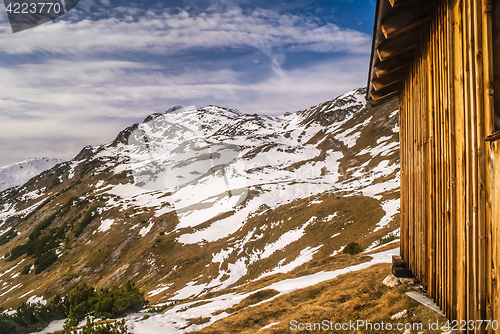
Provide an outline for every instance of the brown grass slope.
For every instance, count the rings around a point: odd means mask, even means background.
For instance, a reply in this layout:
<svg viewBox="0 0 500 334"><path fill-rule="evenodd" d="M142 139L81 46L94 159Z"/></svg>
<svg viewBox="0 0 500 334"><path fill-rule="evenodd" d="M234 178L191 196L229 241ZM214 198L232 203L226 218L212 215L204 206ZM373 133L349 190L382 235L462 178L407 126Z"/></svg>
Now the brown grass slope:
<svg viewBox="0 0 500 334"><path fill-rule="evenodd" d="M416 302L404 294L411 289L408 285L395 288L388 288L381 283L390 270L390 264L378 264L366 269L342 275L332 280L328 281L278 297L269 302L265 302L256 306L249 306L237 310L227 317L195 333L206 334L249 333L278 334L296 332L299 323L309 326L310 330L303 330L297 332L318 333L332 332L339 333L401 333L405 330L380 331L363 326L358 330L347 329L331 330L332 323L343 324L360 320L374 324L389 323L396 329L399 322L408 326L417 326L413 324L422 324L423 333L441 333L442 331L429 330L429 323L439 321L440 327L446 323L446 319L435 312ZM390 316L407 309L408 316L399 320L392 320ZM262 328L271 324L276 324L268 328Z"/></svg>

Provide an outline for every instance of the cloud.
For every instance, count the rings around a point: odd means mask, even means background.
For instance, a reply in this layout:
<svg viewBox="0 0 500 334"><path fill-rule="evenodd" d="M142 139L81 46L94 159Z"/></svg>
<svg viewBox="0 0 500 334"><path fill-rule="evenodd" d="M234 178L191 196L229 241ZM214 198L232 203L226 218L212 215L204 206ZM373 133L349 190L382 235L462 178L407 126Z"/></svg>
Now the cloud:
<svg viewBox="0 0 500 334"><path fill-rule="evenodd" d="M15 34L7 33L11 29L5 24L0 26L0 52L12 54L27 54L35 52L49 52L60 54L85 55L99 53L113 53L127 51L138 51L157 54L171 54L188 49L254 48L268 53L277 48L299 51L369 53L370 36L352 29L343 29L332 23L320 24L313 18L280 13L274 10L257 9L244 13L242 9L237 7L220 13L214 12L206 12L195 15L182 10L177 13L170 13L170 9L144 11L133 7L120 7L112 17L93 20L88 18L77 20L79 13L69 19L50 23Z"/></svg>
<svg viewBox="0 0 500 334"><path fill-rule="evenodd" d="M17 67L0 69L0 76L5 79L0 82L0 102L3 106L0 116L0 148L4 154L0 158L0 166L43 154L52 157L70 159L84 146L90 144L95 145L111 141L120 130L154 112L161 112L174 105L194 105L201 107L210 104L236 108L243 112L280 115L288 111L298 111L334 98L349 89L365 86L366 69L358 65L366 62L365 56L360 55L341 60L331 60L308 67L284 71L277 62L272 64L277 68L267 79L251 84L240 81L238 72L228 69L214 71L206 70L190 70L177 75L153 71L158 65L113 61L91 61L75 63L59 60L54 60L39 64L24 64Z"/></svg>
<svg viewBox="0 0 500 334"><path fill-rule="evenodd" d="M83 146L110 142L120 130L154 112L161 112L174 105L195 105L199 107L212 104L239 109L243 112L280 115L288 111L300 110L333 98L351 89L365 86L370 37L358 31L341 28L332 23L322 24L313 17L299 16L261 9L246 10L233 6L220 12L208 11L195 14L182 10L161 9L145 10L134 7L115 7L111 17L103 10L89 17L84 10L72 10L67 18L14 34L6 24L5 15L0 12L0 51L6 55L0 68L0 166L33 157L44 156L66 159L72 159ZM301 52L329 54L340 53L337 57L328 57L313 61L295 61L292 67L287 60L291 54ZM79 8L99 3L89 0Z"/></svg>

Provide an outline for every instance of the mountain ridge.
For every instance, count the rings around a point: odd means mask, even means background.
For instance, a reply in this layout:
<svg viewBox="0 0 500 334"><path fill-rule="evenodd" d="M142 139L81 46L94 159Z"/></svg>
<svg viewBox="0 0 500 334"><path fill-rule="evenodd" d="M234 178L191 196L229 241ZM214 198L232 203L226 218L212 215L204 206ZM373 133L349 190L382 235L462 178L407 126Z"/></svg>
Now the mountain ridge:
<svg viewBox="0 0 500 334"><path fill-rule="evenodd" d="M397 232L399 203L399 165L397 107L395 103L373 108L365 104L363 88L308 109L279 116L246 115L231 109L212 106L179 112L175 110L146 117L144 122L125 128L111 143L83 149L73 160L61 163L37 176L22 186L0 193L0 251L4 255L0 260L0 305L13 308L18 301L42 295L46 298L65 293L83 281L104 287L133 279L154 305L176 300L181 303L228 294L303 274L339 268L353 262L341 254L342 247L355 240L368 249L374 248L382 237ZM184 316L168 321L181 332L190 327ZM45 267L40 266L41 258L50 258ZM366 262L366 256L353 261ZM26 274L20 274L24 266Z"/></svg>
<svg viewBox="0 0 500 334"><path fill-rule="evenodd" d="M48 169L49 169L65 160L43 157L41 158L32 158L16 163L0 167L0 191L13 187L21 185L33 177Z"/></svg>

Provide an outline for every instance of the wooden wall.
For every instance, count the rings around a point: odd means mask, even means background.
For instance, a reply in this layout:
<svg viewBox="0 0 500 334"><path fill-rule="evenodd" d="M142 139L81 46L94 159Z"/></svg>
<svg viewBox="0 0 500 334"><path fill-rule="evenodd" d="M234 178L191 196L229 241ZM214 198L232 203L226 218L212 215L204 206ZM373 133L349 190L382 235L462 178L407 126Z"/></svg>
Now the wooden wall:
<svg viewBox="0 0 500 334"><path fill-rule="evenodd" d="M492 0L435 0L431 21L421 29L421 42L415 62L407 69L400 93L401 191L401 254L415 275L450 319L461 320L498 320L500 325L500 276L498 269L500 254L500 205L500 141L486 142L485 138L494 132L494 84L492 22ZM463 332L485 332L472 330Z"/></svg>

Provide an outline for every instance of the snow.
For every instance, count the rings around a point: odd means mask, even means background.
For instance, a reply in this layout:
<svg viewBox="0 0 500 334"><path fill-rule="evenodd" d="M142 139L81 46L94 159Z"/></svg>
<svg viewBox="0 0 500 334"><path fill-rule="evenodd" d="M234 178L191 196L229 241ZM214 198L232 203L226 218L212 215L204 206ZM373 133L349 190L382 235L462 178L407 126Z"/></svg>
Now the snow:
<svg viewBox="0 0 500 334"><path fill-rule="evenodd" d="M388 226L388 225L392 220L394 215L398 212L399 212L400 204L400 200L398 199L392 199L394 200L389 200L382 203L382 208L386 213L377 224L376 229L375 227L374 232L378 231L379 230Z"/></svg>
<svg viewBox="0 0 500 334"><path fill-rule="evenodd" d="M316 200L313 200L309 202L309 206L315 204L319 204L323 202L324 201L320 200L314 199Z"/></svg>
<svg viewBox="0 0 500 334"><path fill-rule="evenodd" d="M237 304L250 295L255 293L259 290L242 294L230 293L204 300L208 302L202 305L191 306L199 301L180 303L169 309L162 314L152 314L148 319L142 320L144 313L128 315L125 319L130 332L136 334L165 333L174 334L178 334L200 330L218 320L228 316L229 314L225 312L212 316L215 312L229 308ZM390 250L370 255L373 259L364 263L332 271L324 271L274 283L261 289L273 289L279 291L279 294L263 302L267 302L281 295L300 289L315 285L322 282L333 279L340 275L364 269L378 263L391 263L393 255L399 255L399 248ZM190 282L183 293L181 297L196 295L203 290L202 285L198 286L191 291L189 289L195 287L195 282ZM210 317L210 321L201 325L192 325L188 326L188 319L200 317Z"/></svg>
<svg viewBox="0 0 500 334"><path fill-rule="evenodd" d="M395 248L387 251L371 254L372 260L356 265L332 271L323 271L313 274L285 280L274 283L265 288L268 289L273 289L279 291L281 295L292 291L314 285L324 281L333 279L340 275L356 271L367 268L375 264L382 263L392 263L392 255L399 255L399 248Z"/></svg>
<svg viewBox="0 0 500 334"><path fill-rule="evenodd" d="M383 137L379 137L381 138L377 139L376 143L379 144L382 142L388 141L388 140L392 139L392 136L385 136Z"/></svg>
<svg viewBox="0 0 500 334"><path fill-rule="evenodd" d="M196 285L196 282L190 281L192 282L187 283L185 287L179 290L177 290L175 296L170 299L173 300L181 300L189 298L195 296L199 294L205 289L207 285L206 284Z"/></svg>
<svg viewBox="0 0 500 334"><path fill-rule="evenodd" d="M147 227L140 228L142 229L139 232L139 236L140 234L143 238L146 234L148 234L154 224L152 221Z"/></svg>
<svg viewBox="0 0 500 334"><path fill-rule="evenodd" d="M305 233L305 229L317 219L313 216L299 228L292 230L288 231L281 235L279 239L274 242L266 244L263 251L256 254L257 259L263 259L267 258L277 251L282 250L289 245L294 242L300 239Z"/></svg>
<svg viewBox="0 0 500 334"><path fill-rule="evenodd" d="M399 238L389 242L381 245L380 246L378 241L374 242L374 244L369 246L367 249L365 249L363 253L366 253L378 250L379 249L388 245L389 245L401 242Z"/></svg>
<svg viewBox="0 0 500 334"><path fill-rule="evenodd" d="M22 286L22 284L20 283L12 287L8 290L4 292L1 295L0 293L0 297L4 296L5 295L13 290ZM6 283L5 281L4 285Z"/></svg>
<svg viewBox="0 0 500 334"><path fill-rule="evenodd" d="M3 313L8 315L11 316L17 313L17 310L13 309L8 309L10 310L6 310L1 313Z"/></svg>
<svg viewBox="0 0 500 334"><path fill-rule="evenodd" d="M209 291L218 291L244 281L252 265L257 266L256 262L273 256L302 238L308 226L315 223L327 224L339 215L334 208L322 220L315 217L305 218L301 225L284 230L291 213L279 218L270 218L265 225L251 227L245 226L251 218L298 199L314 198L308 205L323 203L318 195L329 193L361 194L380 199L386 191L398 190L399 184L398 165L385 159L370 171L365 170L373 157L385 157L397 152L399 145L394 136L374 137L371 145L357 154L365 163L360 166L347 162L349 174L339 170L344 154L333 149L319 149L317 144L306 144L315 134L325 146L327 136L343 142L347 148L353 148L364 129L374 118L369 116L362 122L346 129L346 122L353 119L356 108L365 105L364 97L357 90L344 95L339 107L332 101L307 110L280 117L242 115L236 111L212 106L199 109L179 110L156 116L144 123L130 136L128 145L104 146L94 157L107 161L100 170L112 170L115 174L130 170L129 183L112 184L106 182L97 169L93 195L99 194L106 203L106 207L100 209L99 214L112 209L122 212L129 210L139 214L150 212L154 221L129 227L143 237L149 234L155 222L161 223L161 216L174 211L179 222L172 232L178 234L176 241L183 244L202 244L228 238L228 242L207 256L212 259L209 270L218 269L218 274L206 278L198 273L186 278L189 283L175 292L171 283L156 283L146 295L159 298L165 291L180 303L162 314L152 314L149 319L141 320L144 314L134 314L126 317L131 333L163 332L175 334L198 330L228 315L225 311L213 317L213 313L235 305L255 291L240 294L230 293L209 299L207 304L191 307L195 303L181 302ZM343 273L361 269L375 263L391 261L391 253L375 254L372 261L340 270L317 273L275 283L261 289L276 289L282 294L333 278ZM297 250L298 255L276 260L259 278L279 273L286 273L310 261L322 246L314 244ZM352 106L345 119L326 128L314 119L305 124L304 120L318 112L328 112ZM388 200L381 203L385 214L376 227L385 228L399 209L399 201ZM0 209L0 219L19 213L14 204L6 202ZM264 237L264 232L272 232L273 240L257 248L249 244ZM107 232L116 221L110 218L102 220L95 232ZM210 321L201 325L189 325L188 318L210 317ZM391 174L396 175L391 179L374 185L373 180ZM230 236L244 228L249 230L245 236L237 239ZM73 162L69 165L69 178L73 177L77 163ZM26 198L35 198L44 192L25 193ZM154 258L146 260L150 266L154 266ZM9 289L10 285L6 283L1 291ZM208 221L203 229L196 227ZM341 246L332 256L342 251ZM144 133L149 141L144 142Z"/></svg>
<svg viewBox="0 0 500 334"><path fill-rule="evenodd" d="M35 291L36 290L31 289L33 290L31 290L28 292L20 296L19 298L23 298L27 296L29 294Z"/></svg>
<svg viewBox="0 0 500 334"><path fill-rule="evenodd" d="M97 231L100 232L104 232L109 230L113 224L115 220L113 219L106 219L102 221L100 226L99 227Z"/></svg>
<svg viewBox="0 0 500 334"><path fill-rule="evenodd" d="M342 252L345 247L345 245L343 246L341 246L340 249L336 250L331 254L330 255L330 256L334 256ZM339 232L338 234L340 234Z"/></svg>
<svg viewBox="0 0 500 334"><path fill-rule="evenodd" d="M309 262L317 252L323 245L315 247L307 247L301 251L299 255L292 261L284 265L280 264L276 267L271 270L260 275L258 279L260 279L264 277L273 275L279 273L287 273L303 264Z"/></svg>
<svg viewBox="0 0 500 334"><path fill-rule="evenodd" d="M234 249L233 248L229 248L226 250L222 250L218 253L213 255L212 262L213 263L223 263L225 259L227 259Z"/></svg>
<svg viewBox="0 0 500 334"><path fill-rule="evenodd" d="M31 297L26 301L27 304L31 304L42 303L40 304L45 305L47 304L47 300L46 300L42 297L44 296L38 297L35 295Z"/></svg>
<svg viewBox="0 0 500 334"><path fill-rule="evenodd" d="M169 289L172 284L172 283L168 284L159 284L159 288L156 289L149 292L148 293L149 297L151 297L159 294Z"/></svg>
<svg viewBox="0 0 500 334"><path fill-rule="evenodd" d="M278 183L272 183L260 185L262 192L258 198L247 202L245 207L241 208L233 215L224 219L218 220L205 229L199 230L193 233L187 233L178 237L177 241L186 244L191 244L203 242L212 242L228 236L232 234L242 227L253 212L257 211L263 202L269 205L271 209L292 201L298 198L304 198L326 191L331 190L332 184L323 182L303 184L299 179L292 184L287 184L286 191L283 191L284 184Z"/></svg>
<svg viewBox="0 0 500 334"><path fill-rule="evenodd" d="M8 188L21 185L28 181L28 180L44 171L49 169L64 161L59 159L41 158L27 160L17 163L1 167L0 168L0 191L4 190Z"/></svg>
<svg viewBox="0 0 500 334"><path fill-rule="evenodd" d="M269 324L265 326L260 329L261 330L265 329L270 328L275 325L279 324L281 322L276 322Z"/></svg>
<svg viewBox="0 0 500 334"><path fill-rule="evenodd" d="M44 193L46 188L44 187L40 189L36 189L30 192L28 192L22 195L20 200L23 201L33 200L38 198L39 197Z"/></svg>
<svg viewBox="0 0 500 334"><path fill-rule="evenodd" d="M19 266L19 265L25 261L25 259L23 259L15 265L9 269L4 271L0 274L0 278L1 277L6 274L7 274L12 271Z"/></svg>
<svg viewBox="0 0 500 334"><path fill-rule="evenodd" d="M99 188L103 185L104 185L104 181L103 180L99 180L95 185L94 187L98 189Z"/></svg>
<svg viewBox="0 0 500 334"><path fill-rule="evenodd" d="M384 156L386 156L398 150L399 148L399 142L394 142L388 141L385 143L383 143L376 146L372 148L366 148L362 150L357 154L360 156L366 154L370 154L371 158L379 155Z"/></svg>
<svg viewBox="0 0 500 334"><path fill-rule="evenodd" d="M395 178L387 181L371 185L368 186L363 189L362 190L363 195L366 196L373 197L379 199L382 197L380 194L386 191L393 190L399 188L400 184L399 179L399 172L398 172Z"/></svg>
<svg viewBox="0 0 500 334"><path fill-rule="evenodd" d="M329 215L323 219L323 220L327 222L332 220L332 219L338 215L338 212L333 213L335 214Z"/></svg>
<svg viewBox="0 0 500 334"><path fill-rule="evenodd" d="M60 331L63 331L64 327L64 322L65 324L66 319L61 319L63 320L55 320L49 323L49 325L41 331L39 332L33 332L30 334L49 334Z"/></svg>
<svg viewBox="0 0 500 334"><path fill-rule="evenodd" d="M70 165L70 169L68 173L68 179L72 179L74 177L75 173L75 168L78 166L79 162L72 161Z"/></svg>

